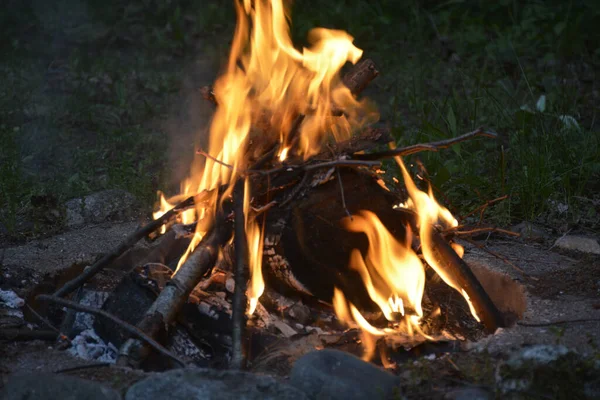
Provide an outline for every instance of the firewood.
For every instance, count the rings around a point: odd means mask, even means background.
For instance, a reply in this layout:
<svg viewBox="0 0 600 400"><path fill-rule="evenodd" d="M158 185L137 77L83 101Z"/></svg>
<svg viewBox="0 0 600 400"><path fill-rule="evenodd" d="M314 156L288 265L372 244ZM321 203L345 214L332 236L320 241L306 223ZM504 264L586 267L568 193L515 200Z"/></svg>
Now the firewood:
<svg viewBox="0 0 600 400"><path fill-rule="evenodd" d="M245 352L243 346L243 340L246 323L246 315L247 300L246 296L248 263L248 249L247 238L245 229L244 206L245 182L240 179L236 184L234 190L234 211L235 215L234 228L235 266L235 287L232 304L232 318L233 322L232 337L232 349L231 368L236 369L241 369L245 367Z"/></svg>
<svg viewBox="0 0 600 400"><path fill-rule="evenodd" d="M142 320L137 324L137 328L151 337L155 337L163 327L168 325L175 321L178 313L194 288L205 274L213 267L217 259L219 247L223 246L229 239L231 235L231 228L229 223L219 214L214 222L212 230L208 232L188 258L162 291L156 300L147 312ZM149 348L136 339L130 339L120 348L118 363L122 365L138 366L149 354Z"/></svg>
<svg viewBox="0 0 600 400"><path fill-rule="evenodd" d="M35 298L40 301L49 301L77 311L88 313L108 319L119 326L146 343L157 351L177 362L182 366L186 366L188 364L166 349L142 331L134 326L102 310L87 306L51 295L39 295Z"/></svg>
<svg viewBox="0 0 600 400"><path fill-rule="evenodd" d="M426 151L436 151L447 148L453 145L470 139L478 136L492 138L498 137L495 133L486 131L481 127L474 131L466 133L457 137L439 141L422 144L417 144L401 148L393 149L386 151L368 154L357 154L353 155L353 158L359 160L378 160L400 156L404 156Z"/></svg>

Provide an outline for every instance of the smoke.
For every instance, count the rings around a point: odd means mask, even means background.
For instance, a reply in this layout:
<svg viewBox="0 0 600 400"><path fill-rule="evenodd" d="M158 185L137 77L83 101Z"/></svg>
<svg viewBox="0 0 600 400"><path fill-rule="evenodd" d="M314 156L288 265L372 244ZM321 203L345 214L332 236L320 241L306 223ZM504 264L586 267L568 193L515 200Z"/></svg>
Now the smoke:
<svg viewBox="0 0 600 400"><path fill-rule="evenodd" d="M208 137L211 119L213 114L214 106L201 95L200 90L201 86L211 85L217 76L217 69L213 60L203 59L196 59L183 73L181 90L172 108L170 115L165 124L165 129L169 137L168 176L168 195L176 194L179 190L179 184L189 175L192 162L196 156L194 151L199 148L208 149Z"/></svg>

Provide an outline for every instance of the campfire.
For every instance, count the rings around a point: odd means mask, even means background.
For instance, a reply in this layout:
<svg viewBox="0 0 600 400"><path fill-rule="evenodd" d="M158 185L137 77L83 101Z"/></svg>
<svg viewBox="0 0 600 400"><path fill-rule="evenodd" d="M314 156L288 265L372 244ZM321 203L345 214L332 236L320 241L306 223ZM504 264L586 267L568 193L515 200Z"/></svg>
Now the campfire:
<svg viewBox="0 0 600 400"><path fill-rule="evenodd" d="M447 322L460 308L470 311L459 318L474 329L493 333L505 320L462 257L463 248L452 240L459 227L451 213L437 202L430 187L426 192L418 187L401 157L423 151L437 151L473 137L495 137L482 128L450 140L396 148L387 129L375 125L379 117L373 103L358 96L379 73L373 61L365 59L347 32L316 27L309 34L310 47L298 50L290 40L289 11L281 0L236 1L237 23L228 63L212 87L202 88L205 99L215 106L206 147L199 148L179 194L169 197L159 192L159 208L154 214L154 221L141 228L116 249L51 295L43 295L38 298L109 319L122 334L118 362L139 367L154 351L184 364L190 361L166 348L169 336L188 308L225 315L230 341L223 341L231 367L240 368L246 364L251 337L271 322L282 332L295 327L283 323L277 313L299 302L324 321L320 329L359 333L363 359L373 359L378 348L384 356L387 349L414 346L427 340L456 339ZM101 311L64 299L145 236L158 243L132 274L153 291L151 304L140 314L127 320L110 299ZM394 161L402 175L386 181L383 168L391 168ZM214 336L210 326L185 325L191 330Z"/></svg>

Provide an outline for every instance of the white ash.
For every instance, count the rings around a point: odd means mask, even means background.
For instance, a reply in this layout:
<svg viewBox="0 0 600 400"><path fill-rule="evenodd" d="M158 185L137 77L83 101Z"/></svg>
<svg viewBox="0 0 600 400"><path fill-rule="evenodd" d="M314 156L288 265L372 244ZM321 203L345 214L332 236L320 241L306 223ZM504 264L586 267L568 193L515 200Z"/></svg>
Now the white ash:
<svg viewBox="0 0 600 400"><path fill-rule="evenodd" d="M23 315L20 309L25 305L25 301L17 295L14 291L10 290L0 290L0 308L4 308L4 313L5 315L19 318L23 318Z"/></svg>
<svg viewBox="0 0 600 400"><path fill-rule="evenodd" d="M109 296L109 293L105 292L93 291L84 289L81 296L79 303L82 305L89 306L95 308L101 308L106 300ZM76 313L73 328L75 332L83 331L91 328L92 330L95 318L94 315L87 313L79 312Z"/></svg>
<svg viewBox="0 0 600 400"><path fill-rule="evenodd" d="M74 356L87 360L93 360L103 362L115 363L118 352L117 348L111 343L106 344L94 331L93 329L87 329L82 332L71 341L71 346L67 351Z"/></svg>
<svg viewBox="0 0 600 400"><path fill-rule="evenodd" d="M199 362L210 359L211 355L203 351L202 351L201 347L196 345L188 333L182 330L177 329L172 336L169 341L169 348L176 354L190 359L195 362Z"/></svg>

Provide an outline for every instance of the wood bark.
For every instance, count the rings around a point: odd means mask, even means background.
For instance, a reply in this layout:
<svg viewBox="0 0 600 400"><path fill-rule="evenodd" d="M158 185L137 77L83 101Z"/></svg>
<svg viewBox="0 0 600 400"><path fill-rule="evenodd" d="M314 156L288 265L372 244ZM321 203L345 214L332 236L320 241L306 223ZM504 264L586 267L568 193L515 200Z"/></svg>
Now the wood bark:
<svg viewBox="0 0 600 400"><path fill-rule="evenodd" d="M151 337L156 337L162 330L176 319L178 313L187 300L194 287L198 284L201 279L214 265L217 259L219 247L223 246L231 236L231 228L230 223L226 222L223 217L217 217L212 230L208 232L178 271L168 283L137 326L142 331ZM131 338L120 348L118 364L138 367L148 355L150 349L138 340Z"/></svg>

